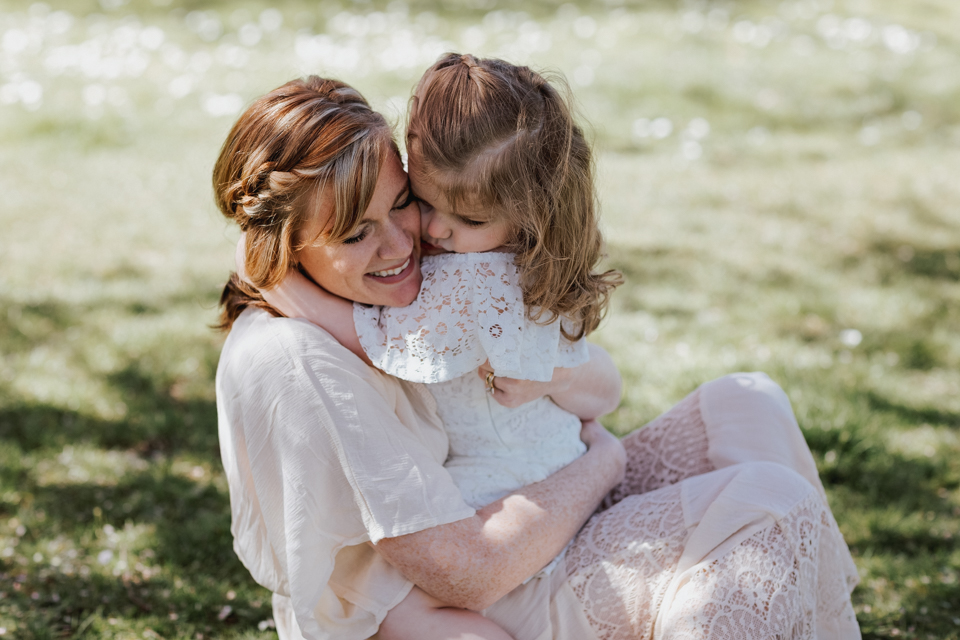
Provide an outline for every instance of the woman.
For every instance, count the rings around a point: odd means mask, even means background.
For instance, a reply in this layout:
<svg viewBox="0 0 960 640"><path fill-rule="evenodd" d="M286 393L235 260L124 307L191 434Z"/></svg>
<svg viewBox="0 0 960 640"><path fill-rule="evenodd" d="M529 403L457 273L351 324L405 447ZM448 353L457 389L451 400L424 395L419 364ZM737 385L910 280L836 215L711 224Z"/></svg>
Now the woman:
<svg viewBox="0 0 960 640"><path fill-rule="evenodd" d="M857 576L828 508L813 463L783 393L763 375L743 374L708 383L658 420L619 443L594 422L583 425L587 454L552 476L476 511L466 506L445 470L446 442L429 394L417 385L398 381L368 367L315 325L275 316L254 290L234 277L224 290L222 327L230 330L218 368L217 385L222 457L230 486L235 549L256 580L274 592L275 614L282 637L328 638L402 637L406 619L431 606L481 610L516 638L737 637L859 637L848 596ZM412 301L419 289L419 221L389 128L353 89L341 83L312 78L287 84L254 103L230 132L213 174L218 207L247 233L245 264L248 279L261 290L276 285L288 268L297 266L319 285L346 300L399 307ZM613 408L620 382L605 352L593 348L591 362L537 391L540 395L571 394L576 400ZM564 571L523 583L562 550L572 537ZM427 603L407 597L414 583L433 597ZM602 499L606 509L590 517Z"/></svg>

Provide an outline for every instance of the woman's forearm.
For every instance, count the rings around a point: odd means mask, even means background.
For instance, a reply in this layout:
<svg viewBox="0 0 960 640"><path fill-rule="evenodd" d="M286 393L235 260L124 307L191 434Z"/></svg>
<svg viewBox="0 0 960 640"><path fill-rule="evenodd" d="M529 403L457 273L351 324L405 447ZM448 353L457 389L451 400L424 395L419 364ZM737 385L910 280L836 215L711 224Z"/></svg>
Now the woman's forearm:
<svg viewBox="0 0 960 640"><path fill-rule="evenodd" d="M603 348L593 344L587 344L590 351L590 361L576 368L561 370L567 374L556 391L551 391L550 396L554 403L584 420L595 419L616 409L620 401L622 389L622 380L618 370L611 357Z"/></svg>
<svg viewBox="0 0 960 640"><path fill-rule="evenodd" d="M400 537L384 539L377 544L378 551L408 578L429 594L454 607L478 610L488 607L547 564L559 553L593 512L606 493L621 480L625 464L625 454L618 440L593 421L584 426L584 439L590 447L584 455L543 481L523 488L479 510L474 517Z"/></svg>

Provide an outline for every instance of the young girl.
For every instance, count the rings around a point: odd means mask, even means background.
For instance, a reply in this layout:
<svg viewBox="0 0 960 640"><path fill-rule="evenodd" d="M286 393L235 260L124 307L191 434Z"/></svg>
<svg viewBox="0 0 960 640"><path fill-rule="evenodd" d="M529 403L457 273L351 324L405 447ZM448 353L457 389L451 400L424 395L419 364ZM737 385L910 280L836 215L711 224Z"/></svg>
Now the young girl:
<svg viewBox="0 0 960 640"><path fill-rule="evenodd" d="M263 292L265 300L286 315L310 319L376 367L402 379L428 383L449 436L450 450L445 465L468 503L479 508L519 488L542 480L579 456L586 450L580 439L581 419L597 418L595 407L569 406L560 392L565 369L583 364L591 357L584 337L597 327L612 289L621 281L618 272L597 273L602 244L597 218L590 149L565 97L536 72L497 60L448 53L424 74L413 95L407 137L411 190L420 204L423 283L417 300L407 308L371 307L347 302L320 289L295 270L277 288ZM555 394L517 406L517 397L533 396L531 387L549 389ZM536 576L547 575L562 558L563 553ZM364 227L346 243L364 242Z"/></svg>

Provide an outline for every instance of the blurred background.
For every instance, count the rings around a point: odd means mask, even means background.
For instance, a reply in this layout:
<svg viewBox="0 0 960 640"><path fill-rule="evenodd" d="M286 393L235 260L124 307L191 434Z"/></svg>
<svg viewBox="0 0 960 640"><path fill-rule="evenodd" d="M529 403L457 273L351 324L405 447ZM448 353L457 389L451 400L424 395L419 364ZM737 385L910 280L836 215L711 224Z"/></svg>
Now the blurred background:
<svg viewBox="0 0 960 640"><path fill-rule="evenodd" d="M737 370L765 370L789 393L863 578L853 598L866 638L960 638L960 179L960 6L954 0L608 1L587 3L426 0L421 1L65 0L51 4L3 0L0 13L0 638L274 638L268 593L253 583L231 550L228 497L218 454L213 378L223 337L210 329L238 234L213 207L209 172L233 120L252 99L294 77L316 72L353 83L400 128L412 85L439 54L451 50L497 56L566 75L595 141L609 258L627 277L596 340L614 354L627 382L623 404L603 423L621 435L649 421L703 381Z"/></svg>

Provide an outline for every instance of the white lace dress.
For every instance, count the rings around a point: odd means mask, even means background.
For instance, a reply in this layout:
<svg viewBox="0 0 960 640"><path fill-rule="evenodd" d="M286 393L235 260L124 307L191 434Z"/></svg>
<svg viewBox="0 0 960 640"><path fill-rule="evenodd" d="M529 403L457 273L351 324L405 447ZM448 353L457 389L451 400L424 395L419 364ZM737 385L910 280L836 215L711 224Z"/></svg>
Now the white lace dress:
<svg viewBox="0 0 960 640"><path fill-rule="evenodd" d="M354 319L361 345L376 368L402 379L429 384L450 440L450 454L445 464L467 503L478 509L517 489L542 480L584 453L585 447L579 437L580 420L545 397L516 408L505 408L490 397L476 369L488 359L497 376L540 381L550 381L555 367L575 367L590 359L585 341L569 342L561 336L560 323L538 324L527 318L513 254L492 252L428 256L422 262L423 283L417 301L407 307L354 306Z"/></svg>

